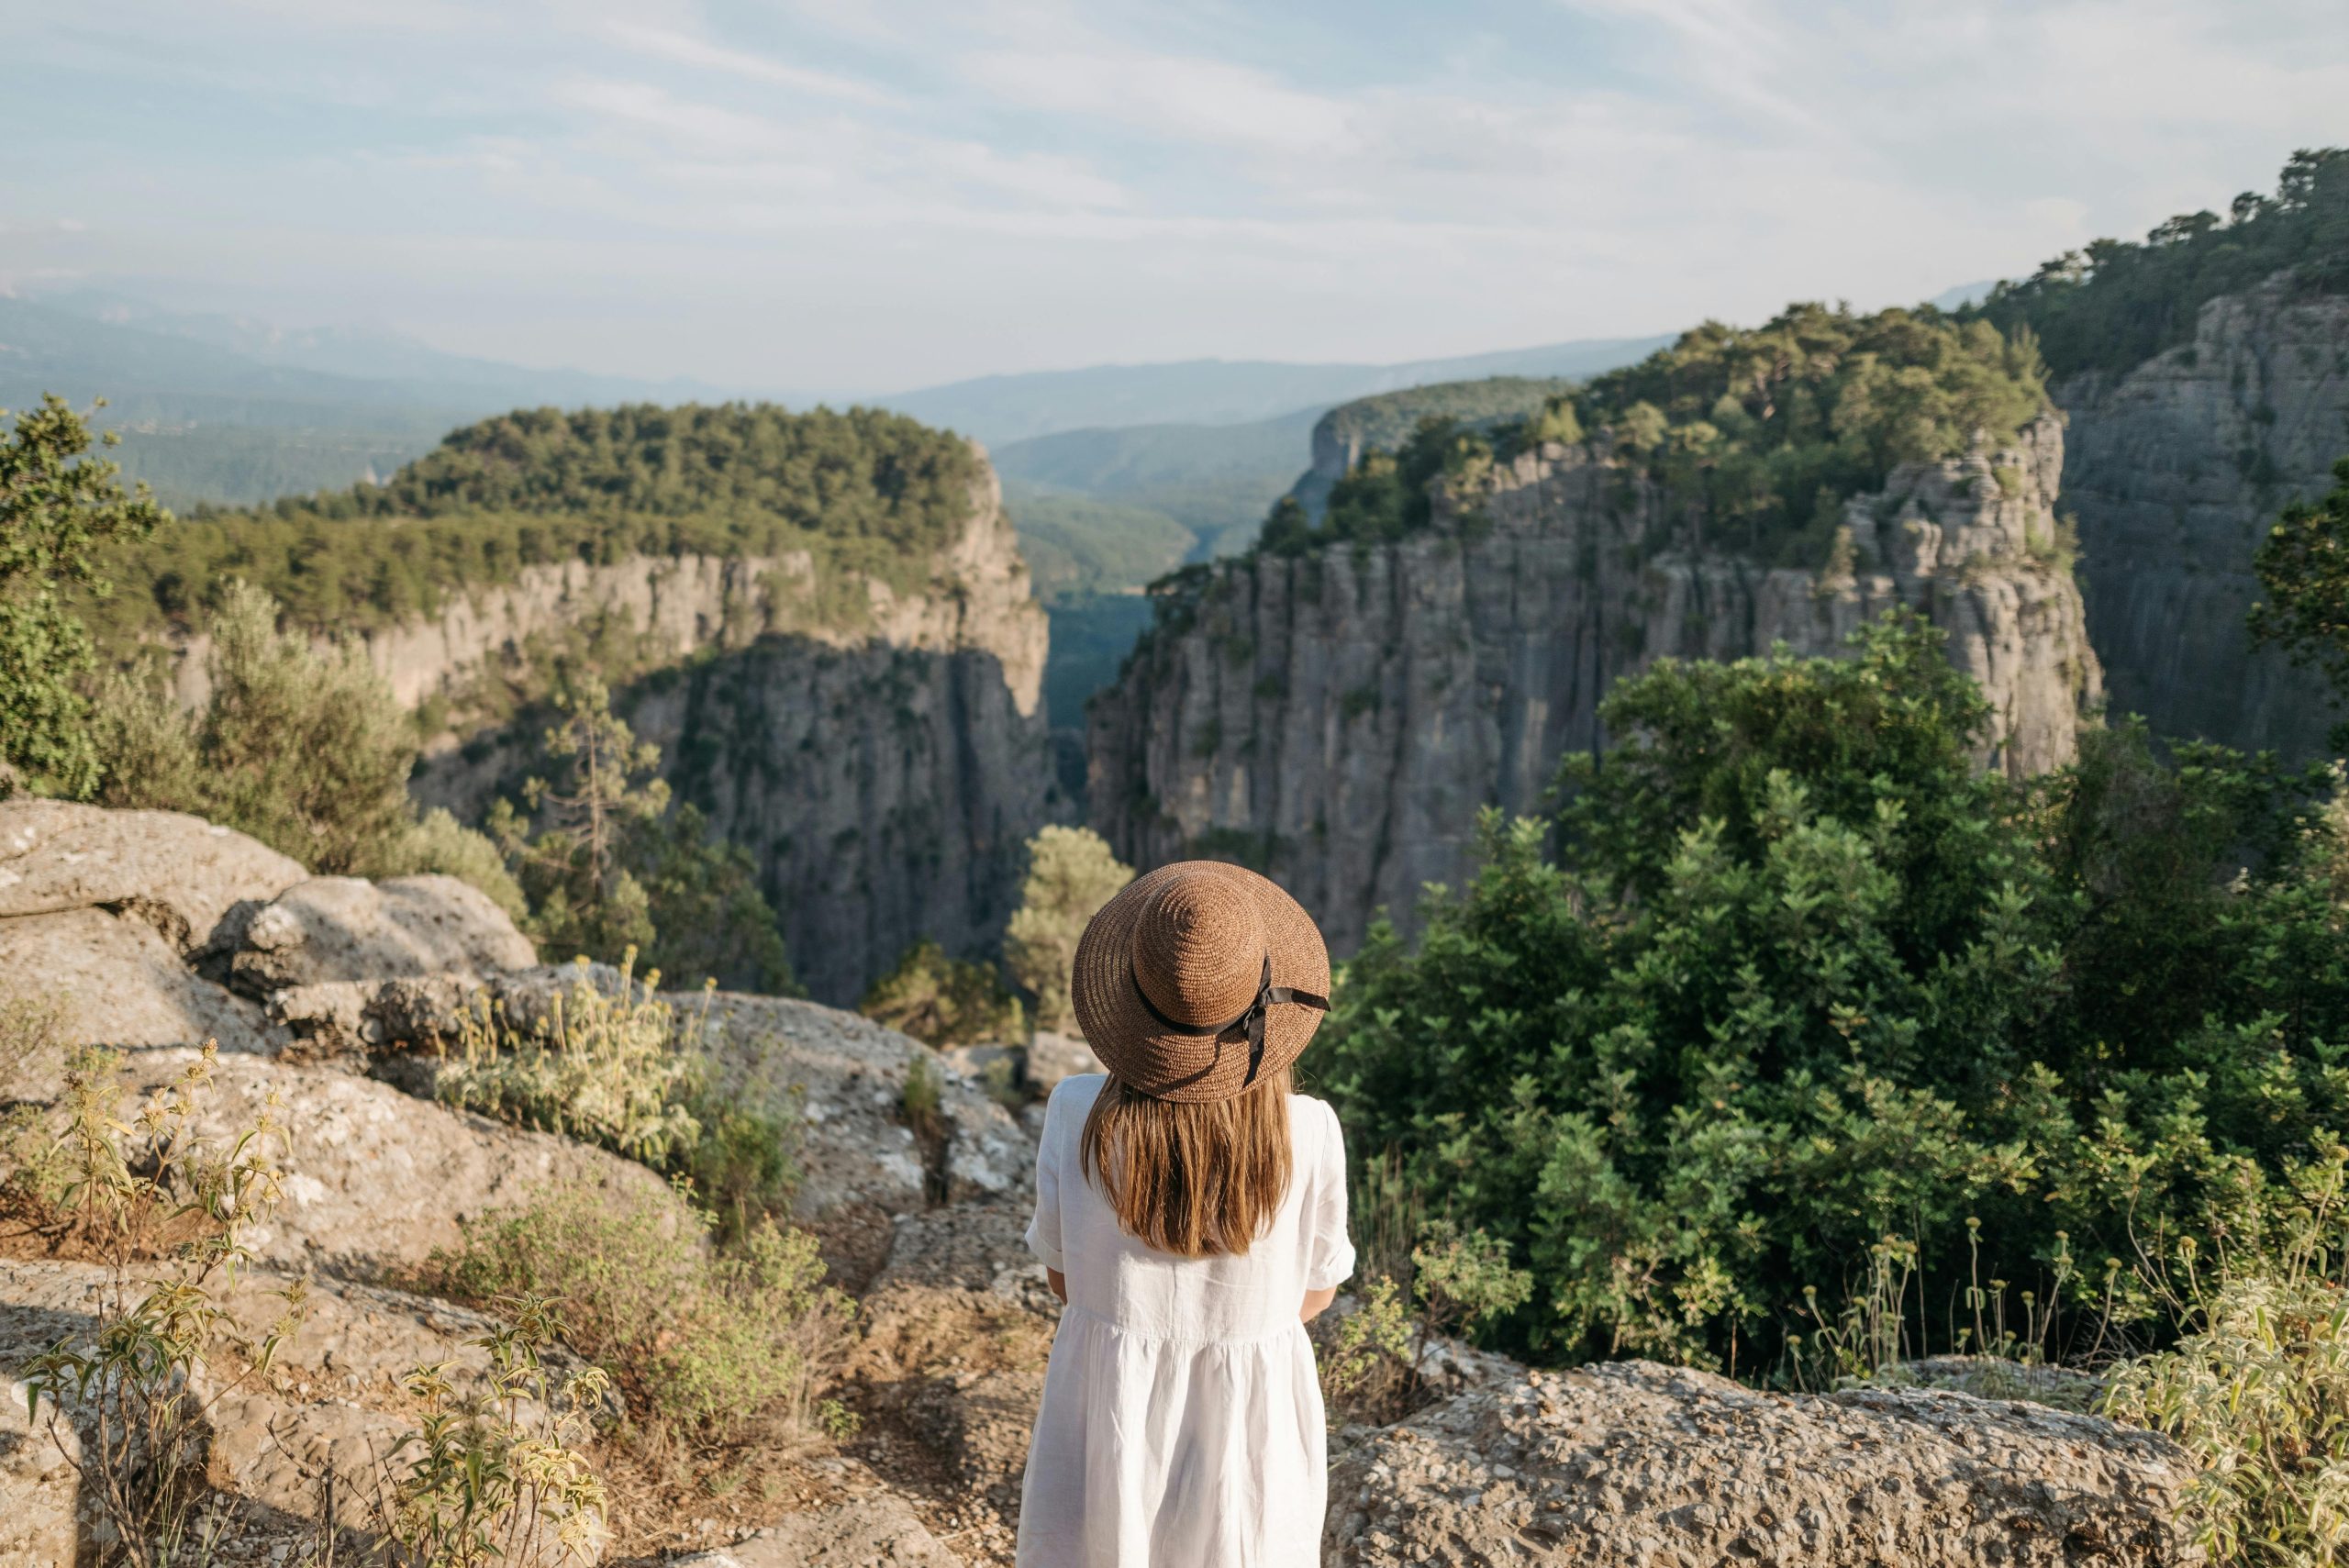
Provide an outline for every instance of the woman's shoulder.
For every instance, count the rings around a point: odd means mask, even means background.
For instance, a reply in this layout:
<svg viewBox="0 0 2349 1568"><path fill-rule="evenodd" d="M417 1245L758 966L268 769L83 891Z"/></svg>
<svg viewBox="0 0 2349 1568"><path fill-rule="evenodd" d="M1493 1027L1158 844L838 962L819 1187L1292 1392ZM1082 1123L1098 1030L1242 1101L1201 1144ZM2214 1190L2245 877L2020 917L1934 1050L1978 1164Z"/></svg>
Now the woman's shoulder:
<svg viewBox="0 0 2349 1568"><path fill-rule="evenodd" d="M1287 1097L1293 1135L1308 1130L1333 1139L1341 1138L1341 1127L1334 1108L1327 1102L1308 1095L1292 1092Z"/></svg>
<svg viewBox="0 0 2349 1568"><path fill-rule="evenodd" d="M1047 1120L1057 1123L1070 1118L1081 1118L1088 1113L1108 1081L1106 1073L1096 1073L1072 1075L1063 1079L1052 1089L1047 1101Z"/></svg>

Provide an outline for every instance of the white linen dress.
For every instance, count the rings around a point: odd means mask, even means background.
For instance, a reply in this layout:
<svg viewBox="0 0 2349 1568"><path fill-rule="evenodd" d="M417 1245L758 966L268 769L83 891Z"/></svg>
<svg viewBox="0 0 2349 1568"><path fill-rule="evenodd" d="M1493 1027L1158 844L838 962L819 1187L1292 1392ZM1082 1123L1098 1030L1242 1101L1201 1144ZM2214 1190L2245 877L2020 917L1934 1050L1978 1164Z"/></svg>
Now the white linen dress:
<svg viewBox="0 0 2349 1568"><path fill-rule="evenodd" d="M1080 1171L1079 1135L1106 1078L1094 1073L1063 1081L1049 1100L1038 1158L1037 1209L1026 1240L1044 1264L1065 1273L1068 1297L1054 1340L1025 1476L1017 1554L1019 1568L1308 1568L1318 1562L1326 1501L1325 1425L1314 1354L1298 1315L1305 1293L1334 1286L1353 1273L1341 1134L1332 1109L1309 1096L1291 1095L1292 1179L1273 1225L1243 1255L1187 1259L1155 1251L1123 1232L1103 1195Z"/></svg>

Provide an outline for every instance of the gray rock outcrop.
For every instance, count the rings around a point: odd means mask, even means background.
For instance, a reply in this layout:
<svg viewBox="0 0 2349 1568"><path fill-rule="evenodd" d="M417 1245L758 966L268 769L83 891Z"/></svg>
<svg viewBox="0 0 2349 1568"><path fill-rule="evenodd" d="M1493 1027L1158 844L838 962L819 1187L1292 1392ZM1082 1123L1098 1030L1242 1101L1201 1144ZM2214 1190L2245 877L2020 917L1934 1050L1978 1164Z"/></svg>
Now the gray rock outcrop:
<svg viewBox="0 0 2349 1568"><path fill-rule="evenodd" d="M883 1493L818 1512L797 1516L751 1534L728 1547L675 1560L673 1568L963 1568L963 1562L931 1533L904 1499Z"/></svg>
<svg viewBox="0 0 2349 1568"><path fill-rule="evenodd" d="M1464 1394L1352 1442L1333 1457L1324 1568L1609 1563L1630 1568L1694 1568L1733 1561L1804 1568L1971 1568L1979 1564L2199 1564L2204 1558L2176 1510L2191 1473L2182 1452L2164 1438L2035 1405L1991 1402L1955 1393L1889 1389L1818 1396L1764 1394L1713 1375L1633 1361L1522 1377L1504 1391Z"/></svg>
<svg viewBox="0 0 2349 1568"><path fill-rule="evenodd" d="M13 1378L0 1376L0 1562L28 1568L73 1568L82 1531L77 1519L81 1444L72 1427L29 1416L26 1387Z"/></svg>
<svg viewBox="0 0 2349 1568"><path fill-rule="evenodd" d="M508 916L484 895L458 878L437 874L395 878L378 883L353 877L318 877L299 883L251 915L230 962L230 975L241 988L262 995L288 986L445 974L475 980L537 964L535 949Z"/></svg>
<svg viewBox="0 0 2349 1568"><path fill-rule="evenodd" d="M2256 289L2208 301L2198 315L2194 338L2121 374L2088 373L2058 384L2054 395L2070 417L2062 485L2065 506L2077 515L2089 633L2108 672L2114 711L2143 713L2157 732L2307 756L2323 751L2329 728L2343 717L2315 673L2295 668L2275 649L2253 650L2244 617L2262 595L2251 558L2285 504L2330 491L2333 462L2349 452L2349 296L2305 294L2281 273Z"/></svg>
<svg viewBox="0 0 2349 1568"><path fill-rule="evenodd" d="M615 709L663 752L662 771L678 796L705 811L713 832L748 850L781 920L796 977L820 1001L850 1005L917 940L929 936L958 954L992 944L1016 905L1025 839L1045 819L1052 776L1041 697L1047 629L991 470L985 470L961 534L906 587L874 575L842 584L819 582L807 556L729 562L699 557L527 568L513 585L450 595L437 617L369 633L369 653L405 701L450 700L461 715L475 684L495 677L526 684L529 649L591 625L616 627L604 645L628 649L627 668L612 671ZM544 720L529 717L507 730L478 729L432 748L412 784L419 799L471 819L531 767Z"/></svg>
<svg viewBox="0 0 2349 1568"><path fill-rule="evenodd" d="M0 799L0 919L98 907L139 914L182 952L201 949L240 901L270 901L309 874L300 864L245 836L192 816L169 812L117 810L28 797Z"/></svg>
<svg viewBox="0 0 2349 1568"><path fill-rule="evenodd" d="M1666 656L1736 658L1784 641L1799 653L1833 653L1850 630L1887 608L1907 605L1948 632L1950 660L1979 683L1993 710L1985 763L2021 776L2065 762L2102 689L2078 592L2058 550L2054 498L2064 436L2049 414L2006 449L1895 470L1883 493L1851 499L1830 565L1816 571L1767 567L1726 549L1691 549L1691 525L1655 484L1589 446L1548 445L1499 467L1473 491L1437 490L1433 526L1392 545L1326 548L1296 559L1264 554L1216 565L1186 619L1148 634L1117 684L1089 708L1089 818L1121 858L1144 868L1196 854L1241 861L1274 875L1315 914L1336 951L1351 951L1381 906L1407 928L1424 883L1459 884L1469 867L1478 809L1535 810L1564 753L1606 743L1597 709L1614 682Z"/></svg>

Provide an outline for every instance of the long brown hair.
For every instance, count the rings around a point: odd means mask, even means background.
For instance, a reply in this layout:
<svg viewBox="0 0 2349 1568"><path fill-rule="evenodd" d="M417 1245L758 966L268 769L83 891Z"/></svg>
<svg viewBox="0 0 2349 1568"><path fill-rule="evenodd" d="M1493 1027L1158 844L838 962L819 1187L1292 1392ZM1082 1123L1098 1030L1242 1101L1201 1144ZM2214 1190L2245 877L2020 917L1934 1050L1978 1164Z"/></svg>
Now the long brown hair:
<svg viewBox="0 0 2349 1568"><path fill-rule="evenodd" d="M1244 1253L1268 1227L1286 1193L1292 1163L1288 1106L1292 1074L1284 1067L1230 1099L1185 1104L1154 1098L1109 1077L1094 1103L1080 1138L1081 1171L1103 1193L1124 1231L1156 1250L1186 1257Z"/></svg>

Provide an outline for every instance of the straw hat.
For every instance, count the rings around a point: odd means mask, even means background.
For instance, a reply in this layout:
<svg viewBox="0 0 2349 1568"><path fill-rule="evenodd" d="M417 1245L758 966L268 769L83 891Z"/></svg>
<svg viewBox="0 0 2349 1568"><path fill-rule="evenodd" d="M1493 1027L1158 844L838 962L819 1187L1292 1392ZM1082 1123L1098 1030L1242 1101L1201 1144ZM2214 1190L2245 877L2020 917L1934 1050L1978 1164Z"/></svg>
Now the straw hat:
<svg viewBox="0 0 2349 1568"><path fill-rule="evenodd" d="M1130 1088L1170 1101L1208 1102L1230 1098L1297 1060L1328 1010L1330 973L1325 943L1309 916L1281 888L1255 873L1221 862L1192 861L1173 863L1134 880L1098 911L1081 938L1073 966L1072 1002L1082 1033L1110 1073Z"/></svg>

